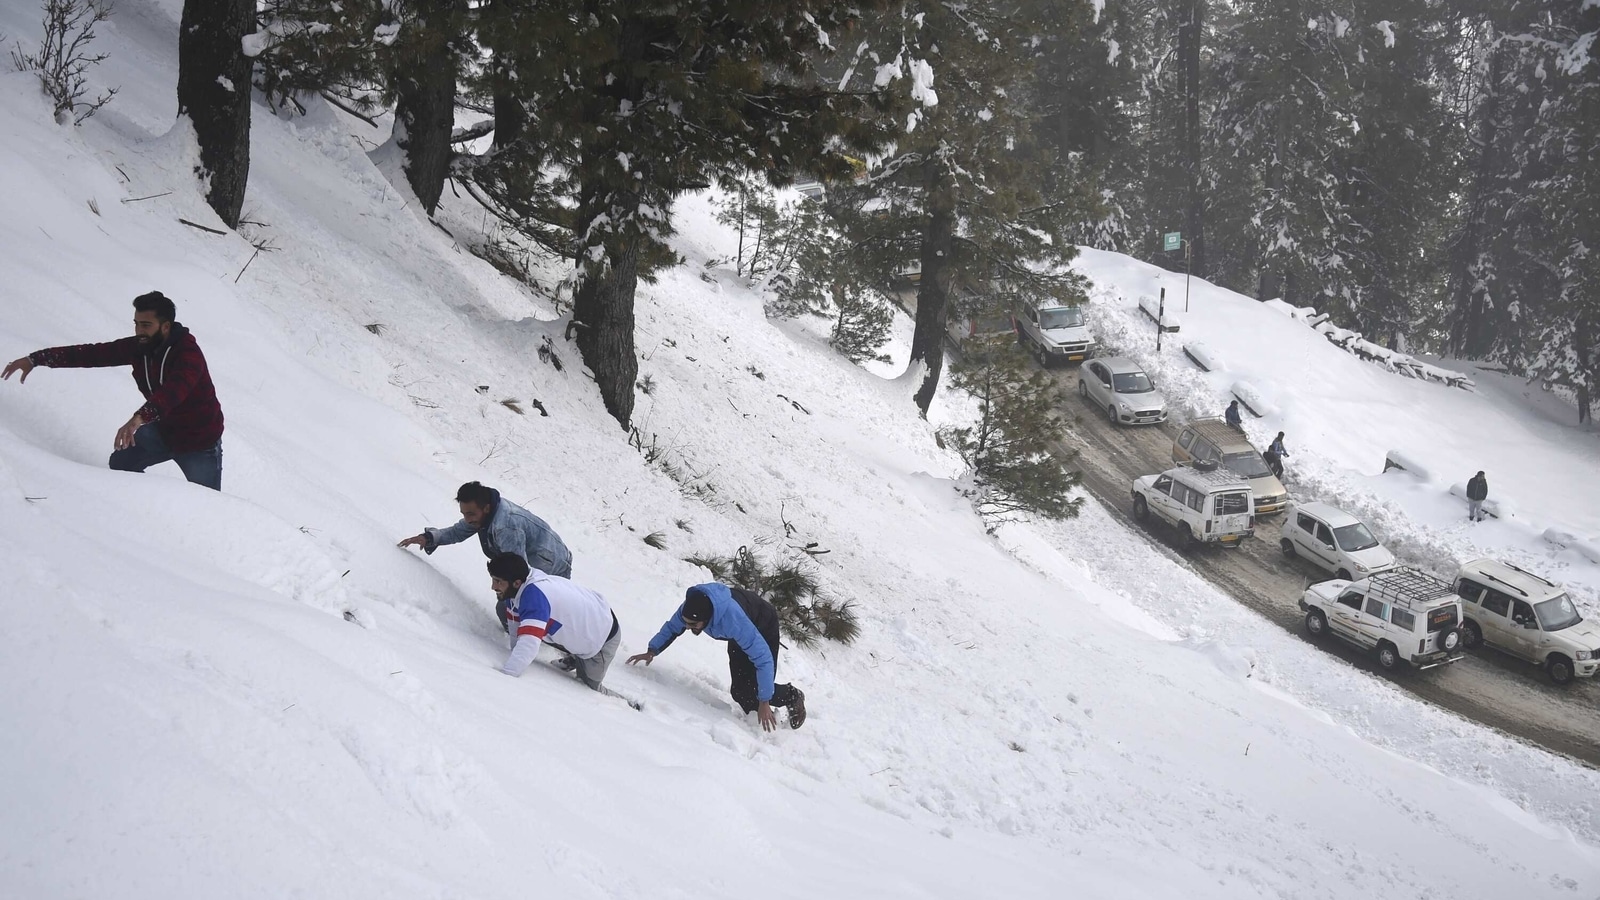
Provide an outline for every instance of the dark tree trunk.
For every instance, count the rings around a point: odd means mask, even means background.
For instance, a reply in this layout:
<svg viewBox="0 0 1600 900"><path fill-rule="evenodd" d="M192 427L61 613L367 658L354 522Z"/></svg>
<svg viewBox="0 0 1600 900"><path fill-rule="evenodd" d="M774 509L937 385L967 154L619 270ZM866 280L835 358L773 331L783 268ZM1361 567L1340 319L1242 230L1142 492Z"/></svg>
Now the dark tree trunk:
<svg viewBox="0 0 1600 900"><path fill-rule="evenodd" d="M493 58L491 64L491 82L494 123L495 127L493 149L498 152L517 142L521 138L528 123L528 116L520 96L519 86L515 80L516 54L512 47L518 34L518 6L516 0L492 0L482 11L487 33L493 37Z"/></svg>
<svg viewBox="0 0 1600 900"><path fill-rule="evenodd" d="M179 40L179 74L177 88L179 115L190 117L199 144L200 176L207 186L207 202L230 229L238 226L248 179L252 59L242 54L242 38L255 30L255 0L186 0L182 11Z"/></svg>
<svg viewBox="0 0 1600 900"><path fill-rule="evenodd" d="M1179 53L1184 89L1183 160L1187 191L1184 236L1189 243L1189 271L1202 278L1208 275L1205 249L1200 120L1200 51L1206 0L1187 0L1184 9L1184 18L1179 28Z"/></svg>
<svg viewBox="0 0 1600 900"><path fill-rule="evenodd" d="M452 158L450 139L453 130L456 87L456 60L453 44L459 16L465 12L465 0L417 0L418 26L396 58L395 81L395 136L405 156L403 167L410 186L430 217L437 208Z"/></svg>
<svg viewBox="0 0 1600 900"><path fill-rule="evenodd" d="M1495 330L1487 315L1485 292L1476 272L1488 233L1490 198L1499 177L1497 153L1500 79L1504 63L1501 50L1494 50L1488 62L1484 95L1477 109L1478 122L1473 141L1478 156L1469 188L1469 203L1465 222L1450 253L1450 275L1452 308L1449 346L1452 353L1470 358L1483 358L1494 348Z"/></svg>
<svg viewBox="0 0 1600 900"><path fill-rule="evenodd" d="M938 162L929 162L926 180L929 212L925 223L921 249L921 268L916 315L910 358L912 362L923 361L927 368L924 380L913 397L925 417L936 391L942 372L949 300L954 272L952 261L954 245L955 210L954 186Z"/></svg>
<svg viewBox="0 0 1600 900"><path fill-rule="evenodd" d="M1279 215L1288 215L1282 196L1285 189L1284 170L1288 163L1290 148L1292 117L1288 102L1280 102L1274 114L1275 128L1273 158L1267 164L1265 184L1269 196L1279 209ZM1284 295L1284 273L1274 251L1263 256L1256 300L1264 302Z"/></svg>
<svg viewBox="0 0 1600 900"><path fill-rule="evenodd" d="M583 360L595 377L605 407L625 431L629 428L634 404L634 388L638 370L634 339L634 306L640 243L636 240L621 240L621 246L607 246L604 267L586 264L575 292L573 320L576 327L578 348ZM594 221L590 214L582 219L585 223Z"/></svg>

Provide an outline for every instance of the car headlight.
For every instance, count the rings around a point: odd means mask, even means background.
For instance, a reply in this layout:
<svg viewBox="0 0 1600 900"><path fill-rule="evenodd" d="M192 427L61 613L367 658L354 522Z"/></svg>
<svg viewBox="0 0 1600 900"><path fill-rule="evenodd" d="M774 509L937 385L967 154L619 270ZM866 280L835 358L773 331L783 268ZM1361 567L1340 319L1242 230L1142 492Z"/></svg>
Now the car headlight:
<svg viewBox="0 0 1600 900"><path fill-rule="evenodd" d="M1354 568L1359 572L1365 573L1369 571L1367 567L1358 563L1354 563Z"/></svg>
<svg viewBox="0 0 1600 900"><path fill-rule="evenodd" d="M1582 661L1587 661L1593 657L1593 653L1588 650L1578 650L1575 654L1577 660Z"/></svg>

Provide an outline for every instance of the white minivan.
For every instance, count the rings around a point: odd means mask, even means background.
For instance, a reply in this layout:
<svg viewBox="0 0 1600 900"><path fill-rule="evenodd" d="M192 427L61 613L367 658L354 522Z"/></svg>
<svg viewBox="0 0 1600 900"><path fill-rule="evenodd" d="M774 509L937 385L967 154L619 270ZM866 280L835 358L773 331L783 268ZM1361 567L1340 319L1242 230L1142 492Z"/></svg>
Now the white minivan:
<svg viewBox="0 0 1600 900"><path fill-rule="evenodd" d="M1345 580L1360 579L1395 568L1394 555L1382 545L1366 526L1352 515L1326 503L1313 502L1291 506L1286 514L1281 532L1280 546L1285 556L1302 558L1334 574L1335 578Z"/></svg>

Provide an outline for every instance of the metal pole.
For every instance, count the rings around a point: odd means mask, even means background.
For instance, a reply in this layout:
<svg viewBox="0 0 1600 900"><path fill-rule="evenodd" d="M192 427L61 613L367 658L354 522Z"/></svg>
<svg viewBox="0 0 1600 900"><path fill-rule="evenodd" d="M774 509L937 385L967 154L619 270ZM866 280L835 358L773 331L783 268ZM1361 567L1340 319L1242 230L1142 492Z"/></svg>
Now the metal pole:
<svg viewBox="0 0 1600 900"><path fill-rule="evenodd" d="M1160 298L1158 307L1156 348L1158 352L1161 350L1162 338L1162 320L1164 317L1164 305L1165 287L1160 288Z"/></svg>
<svg viewBox="0 0 1600 900"><path fill-rule="evenodd" d="M1190 272L1192 265L1192 243L1185 239L1184 244L1186 263L1185 296L1185 313L1189 312L1189 294Z"/></svg>

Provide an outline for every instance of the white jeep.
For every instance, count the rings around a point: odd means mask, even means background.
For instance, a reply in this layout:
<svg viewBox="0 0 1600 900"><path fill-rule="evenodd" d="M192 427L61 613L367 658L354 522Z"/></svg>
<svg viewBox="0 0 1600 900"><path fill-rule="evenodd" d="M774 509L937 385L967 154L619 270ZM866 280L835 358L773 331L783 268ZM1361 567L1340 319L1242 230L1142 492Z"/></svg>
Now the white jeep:
<svg viewBox="0 0 1600 900"><path fill-rule="evenodd" d="M1391 671L1404 662L1421 670L1455 662L1462 657L1461 602L1447 581L1412 567L1397 567L1355 582L1337 579L1311 585L1299 600L1308 634L1314 639L1330 634L1360 648L1373 651L1380 667Z"/></svg>
<svg viewBox="0 0 1600 900"><path fill-rule="evenodd" d="M1226 470L1179 466L1156 475L1148 475L1135 479L1132 485L1134 517L1145 522L1152 514L1178 528L1185 550L1205 542L1236 546L1254 533L1255 516L1251 513L1252 497L1250 485Z"/></svg>
<svg viewBox="0 0 1600 900"><path fill-rule="evenodd" d="M1083 309L1078 306L1069 306L1054 300L1025 300L1019 304L1014 319L1019 342L1034 356L1041 366L1046 367L1059 362L1082 362L1096 349L1096 339L1086 324Z"/></svg>
<svg viewBox="0 0 1600 900"><path fill-rule="evenodd" d="M1461 566L1454 588L1464 601L1463 639L1469 649L1484 643L1544 668L1554 683L1566 685L1575 677L1593 677L1600 666L1600 626L1583 620L1564 587L1509 564L1483 558Z"/></svg>

